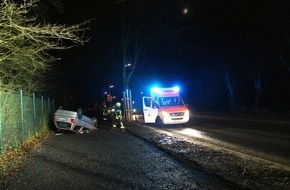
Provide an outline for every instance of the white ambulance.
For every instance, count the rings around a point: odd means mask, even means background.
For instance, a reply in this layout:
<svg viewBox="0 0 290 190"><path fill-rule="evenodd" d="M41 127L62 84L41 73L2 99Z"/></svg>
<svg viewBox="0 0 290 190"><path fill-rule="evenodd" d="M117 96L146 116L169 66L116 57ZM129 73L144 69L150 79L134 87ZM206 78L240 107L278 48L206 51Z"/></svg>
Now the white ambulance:
<svg viewBox="0 0 290 190"><path fill-rule="evenodd" d="M179 92L179 87L173 87L171 88L152 88L151 91L151 97L143 97L143 110L144 122L147 123L154 123L159 126L162 126L166 124L184 124L188 122L189 120L189 111L182 99Z"/></svg>

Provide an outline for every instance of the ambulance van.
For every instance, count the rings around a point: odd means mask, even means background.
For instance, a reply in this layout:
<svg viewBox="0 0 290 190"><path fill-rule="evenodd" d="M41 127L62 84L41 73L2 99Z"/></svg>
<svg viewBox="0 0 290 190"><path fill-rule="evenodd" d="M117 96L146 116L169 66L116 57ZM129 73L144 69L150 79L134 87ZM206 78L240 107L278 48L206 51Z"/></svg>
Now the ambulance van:
<svg viewBox="0 0 290 190"><path fill-rule="evenodd" d="M173 87L169 88L151 88L151 97L143 97L143 115L145 123L154 123L158 126L163 126L167 124L186 124L189 120L189 111L182 99L179 92L179 87Z"/></svg>

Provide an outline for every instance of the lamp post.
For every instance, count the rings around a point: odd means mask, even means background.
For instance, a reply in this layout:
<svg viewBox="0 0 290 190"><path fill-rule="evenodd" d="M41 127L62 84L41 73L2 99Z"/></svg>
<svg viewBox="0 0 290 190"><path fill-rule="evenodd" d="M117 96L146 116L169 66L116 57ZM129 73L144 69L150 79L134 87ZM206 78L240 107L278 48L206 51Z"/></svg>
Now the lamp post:
<svg viewBox="0 0 290 190"><path fill-rule="evenodd" d="M114 88L114 85L109 85L109 89L108 100L110 103L110 109L111 107L112 97L111 93L111 89Z"/></svg>

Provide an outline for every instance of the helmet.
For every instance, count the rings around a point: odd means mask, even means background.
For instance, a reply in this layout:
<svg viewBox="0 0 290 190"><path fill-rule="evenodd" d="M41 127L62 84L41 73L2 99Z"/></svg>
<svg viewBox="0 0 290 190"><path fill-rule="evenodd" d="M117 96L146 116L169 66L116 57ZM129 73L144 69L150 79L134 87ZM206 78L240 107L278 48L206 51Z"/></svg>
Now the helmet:
<svg viewBox="0 0 290 190"><path fill-rule="evenodd" d="M121 105L120 101L119 103L118 101L116 104L117 107L120 107Z"/></svg>

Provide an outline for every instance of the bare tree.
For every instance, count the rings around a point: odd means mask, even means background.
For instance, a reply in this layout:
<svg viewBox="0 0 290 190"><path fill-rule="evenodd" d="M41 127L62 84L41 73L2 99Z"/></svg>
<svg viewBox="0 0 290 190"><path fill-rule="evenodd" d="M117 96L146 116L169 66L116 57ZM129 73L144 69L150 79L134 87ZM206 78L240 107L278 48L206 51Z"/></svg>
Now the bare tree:
<svg viewBox="0 0 290 190"><path fill-rule="evenodd" d="M239 2L247 5L248 9L252 9L253 12L258 12L257 17L254 19L259 19L259 22L264 24L266 30L268 30L272 36L273 40L273 47L279 58L282 64L287 70L290 74L290 59L289 55L290 50L289 21L289 3L287 3L287 0L283 1L260 0L258 1L239 1Z"/></svg>
<svg viewBox="0 0 290 190"><path fill-rule="evenodd" d="M173 30L168 29L171 21L175 20L169 17L172 11L169 7L175 7L170 5L171 1L166 1L166 3L161 6L156 4L158 3L162 3L162 1L158 2L154 1L142 0L138 1L134 0L117 0L116 4L118 8L120 17L120 21L121 37L120 35L122 54L122 79L124 92L123 97L125 101L125 114L127 110L129 115L126 119L131 120L130 112L132 108L132 100L131 93L129 87L130 80L136 68L140 58L148 48L163 36L167 33L171 33ZM160 11L160 7L164 8Z"/></svg>
<svg viewBox="0 0 290 190"><path fill-rule="evenodd" d="M136 68L138 62L140 58L148 48L164 35L165 32L169 32L168 24L168 17L171 11L167 9L164 13L155 7L158 7L155 2L144 0L137 1L135 0L118 0L116 3L119 9L120 19L121 38L122 58L122 74L123 88L126 89L129 87L129 83L132 76Z"/></svg>
<svg viewBox="0 0 290 190"><path fill-rule="evenodd" d="M238 109L236 97L236 86L233 80L233 79L230 78L228 70L225 65L224 68L224 72L225 76L224 77L227 90L228 94L229 103L231 111L235 112L239 110Z"/></svg>
<svg viewBox="0 0 290 190"><path fill-rule="evenodd" d="M41 89L41 84L45 71L50 68L50 63L59 59L52 56L51 57L50 50L63 50L71 48L75 46L83 44L89 40L84 37L84 33L87 29L86 27L87 22L80 24L68 26L64 25L51 24L39 21L38 17L35 13L34 9L39 9L40 0L25 0L20 3L16 3L11 0L4 0L0 6L0 32L0 84L2 89L9 90L17 90L21 88L27 91L36 91Z"/></svg>
<svg viewBox="0 0 290 190"><path fill-rule="evenodd" d="M242 68L242 73L244 73L253 83L254 88L255 92L254 99L254 110L255 112L259 112L260 110L260 102L261 98L265 91L268 85L269 79L270 74L267 66L268 65L263 62L263 57L261 56L259 56L259 58L256 62L249 64L248 63L247 67L245 63Z"/></svg>
<svg viewBox="0 0 290 190"><path fill-rule="evenodd" d="M290 74L290 62L289 56L290 50L289 45L290 47L290 41L289 32L286 26L286 25L280 17L274 7L270 5L271 4L266 1L268 0L263 1L268 9L270 14L267 14L270 16L273 21L271 23L267 22L266 24L271 32L273 37L274 43L274 47L283 66L288 70L289 74ZM278 30L274 28L272 23L274 23L277 25ZM289 19L288 22L290 21Z"/></svg>

